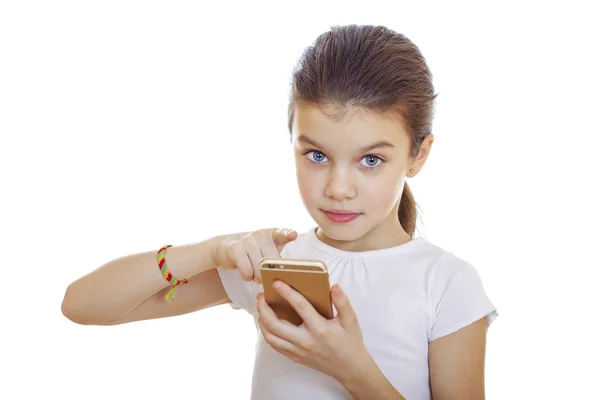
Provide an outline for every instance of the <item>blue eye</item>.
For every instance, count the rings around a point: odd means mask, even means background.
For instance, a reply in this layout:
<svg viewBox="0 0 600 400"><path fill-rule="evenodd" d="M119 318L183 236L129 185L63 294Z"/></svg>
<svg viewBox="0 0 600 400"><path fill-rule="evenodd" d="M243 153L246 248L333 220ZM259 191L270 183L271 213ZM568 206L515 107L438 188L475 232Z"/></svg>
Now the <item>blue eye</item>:
<svg viewBox="0 0 600 400"><path fill-rule="evenodd" d="M316 163L320 163L324 161L322 160L327 158L326 157L323 152L312 150L305 153L305 155L306 155L314 152L315 158L308 156L310 157L308 157L310 161Z"/></svg>
<svg viewBox="0 0 600 400"><path fill-rule="evenodd" d="M375 169L381 166L385 161L378 156L372 155L366 155L361 161L361 165L369 169ZM310 150L302 154L304 155L308 155L308 160L315 164L320 164L328 161L327 158L323 152L315 150ZM362 163L363 159L367 161L366 165Z"/></svg>
<svg viewBox="0 0 600 400"><path fill-rule="evenodd" d="M367 165L365 165L361 163L361 165L365 166L369 168L376 168L380 166L383 162L383 160L379 157L372 155L367 155L360 161L365 160L367 160ZM378 161L381 161L381 164L377 164Z"/></svg>

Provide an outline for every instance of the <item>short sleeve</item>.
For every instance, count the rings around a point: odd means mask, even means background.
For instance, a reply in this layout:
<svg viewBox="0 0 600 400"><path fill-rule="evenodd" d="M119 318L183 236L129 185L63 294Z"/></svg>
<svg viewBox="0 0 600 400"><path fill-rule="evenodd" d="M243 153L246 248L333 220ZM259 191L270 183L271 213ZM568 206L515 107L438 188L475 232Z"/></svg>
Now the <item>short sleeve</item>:
<svg viewBox="0 0 600 400"><path fill-rule="evenodd" d="M451 254L447 254L441 261L435 276L431 293L432 297L433 315L429 338L431 341L459 330L486 316L488 328L498 315L497 311L485 292L481 279L476 269L469 263Z"/></svg>
<svg viewBox="0 0 600 400"><path fill-rule="evenodd" d="M218 273L226 293L233 302L229 304L234 310L242 309L253 315L256 313L256 296L261 286L251 281L244 281L241 276L240 272L236 269L232 270L228 270L221 267L217 267Z"/></svg>

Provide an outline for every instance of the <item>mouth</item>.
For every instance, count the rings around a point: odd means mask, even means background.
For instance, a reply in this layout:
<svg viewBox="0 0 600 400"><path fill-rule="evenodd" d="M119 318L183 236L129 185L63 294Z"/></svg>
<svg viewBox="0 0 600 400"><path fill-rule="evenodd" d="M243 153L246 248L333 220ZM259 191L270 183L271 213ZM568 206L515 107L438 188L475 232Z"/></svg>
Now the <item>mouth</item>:
<svg viewBox="0 0 600 400"><path fill-rule="evenodd" d="M332 209L327 210L321 210L326 217L332 222L337 223L347 223L352 221L359 217L362 214L346 210Z"/></svg>
<svg viewBox="0 0 600 400"><path fill-rule="evenodd" d="M321 210L323 211L331 214L346 215L350 215L361 214L359 213L347 210L335 209L328 209L326 210Z"/></svg>

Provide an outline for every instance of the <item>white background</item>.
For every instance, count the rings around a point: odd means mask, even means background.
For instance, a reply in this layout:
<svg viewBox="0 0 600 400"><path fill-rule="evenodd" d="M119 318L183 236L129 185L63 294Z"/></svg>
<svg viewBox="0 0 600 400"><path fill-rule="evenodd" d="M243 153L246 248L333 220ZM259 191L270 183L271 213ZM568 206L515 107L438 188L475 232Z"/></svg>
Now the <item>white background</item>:
<svg viewBox="0 0 600 400"><path fill-rule="evenodd" d="M419 234L475 264L500 315L488 334L486 381L488 399L592 398L596 392L598 346L598 204L598 109L599 77L597 18L589 2L498 2L347 2L234 2L222 3L135 1L7 1L0 3L0 142L2 266L3 270L0 386L3 398L127 399L142 398L238 399L249 398L255 335L251 317L226 305L183 316L109 327L78 326L61 315L61 303L67 284L107 262L127 254L194 242L219 234L278 226L304 231L314 225L298 196L286 123L290 72L303 49L333 24L383 24L406 35L421 49L432 71L438 96L432 155L421 174L409 181L422 211ZM264 196L265 189L277 189L277 195Z"/></svg>

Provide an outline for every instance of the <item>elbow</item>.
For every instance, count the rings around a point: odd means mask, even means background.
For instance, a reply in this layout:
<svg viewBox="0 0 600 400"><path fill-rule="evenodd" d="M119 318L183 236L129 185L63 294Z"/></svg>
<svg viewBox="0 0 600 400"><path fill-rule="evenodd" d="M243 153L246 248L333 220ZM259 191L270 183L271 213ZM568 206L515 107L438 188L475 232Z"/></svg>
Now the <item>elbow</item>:
<svg viewBox="0 0 600 400"><path fill-rule="evenodd" d="M82 325L94 325L94 324L86 313L82 310L80 306L81 302L77 297L73 288L73 283L67 287L61 306L61 311L64 316L71 321L77 324Z"/></svg>

